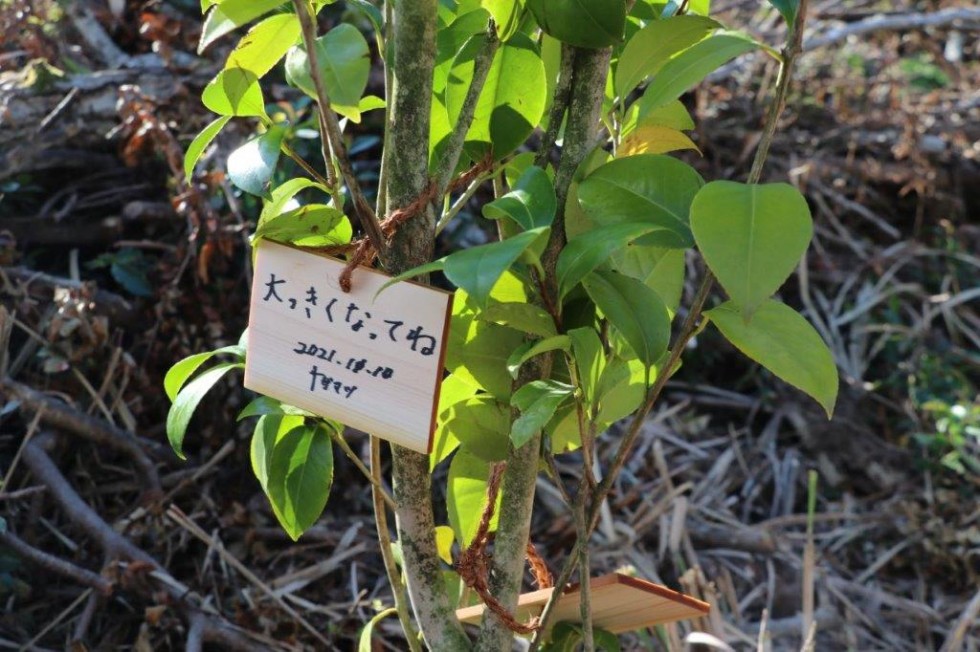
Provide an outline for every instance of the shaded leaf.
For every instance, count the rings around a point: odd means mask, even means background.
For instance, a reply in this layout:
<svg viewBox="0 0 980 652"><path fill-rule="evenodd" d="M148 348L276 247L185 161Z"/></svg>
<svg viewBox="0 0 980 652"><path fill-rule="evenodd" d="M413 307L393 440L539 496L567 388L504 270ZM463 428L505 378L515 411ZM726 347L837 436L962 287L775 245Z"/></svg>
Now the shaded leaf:
<svg viewBox="0 0 980 652"><path fill-rule="evenodd" d="M500 461L506 459L508 448L507 436L510 424L510 410L487 395L482 395L458 402L450 407L446 416L444 426L461 444L465 450L485 461Z"/></svg>
<svg viewBox="0 0 980 652"><path fill-rule="evenodd" d="M219 364L206 371L192 381L177 394L168 412L166 427L168 439L174 451L181 459L185 459L182 449L183 442L189 422L198 405L208 391L230 370L236 368L243 368L244 364L228 362Z"/></svg>
<svg viewBox="0 0 980 652"><path fill-rule="evenodd" d="M588 327L583 327L567 331L571 342L574 362L584 402L594 414L594 407L597 403L599 382L606 365L606 356L600 339L594 328Z"/></svg>
<svg viewBox="0 0 980 652"><path fill-rule="evenodd" d="M516 449L524 445L551 420L559 406L572 395L574 388L569 385L552 380L537 380L526 384L516 391L511 398L511 404L518 408L522 414L514 421L511 428L510 439Z"/></svg>
<svg viewBox="0 0 980 652"><path fill-rule="evenodd" d="M477 318L484 321L497 324L542 337L550 337L556 334L554 320L545 310L535 305L527 303L508 303L490 302L486 308L477 314Z"/></svg>
<svg viewBox="0 0 980 652"><path fill-rule="evenodd" d="M486 497L486 488L490 465L462 447L456 454L450 464L447 486L447 509L449 522L454 532L456 540L462 548L468 546L475 535L483 512L487 504ZM490 531L495 531L498 523L500 502L503 495L503 490L498 495L496 508L489 527Z"/></svg>
<svg viewBox="0 0 980 652"><path fill-rule="evenodd" d="M510 396L512 380L507 371L506 362L512 351L522 343L524 335L519 331L482 321L476 317L482 312L464 291L457 291L454 298L445 365L453 374L475 385L501 400L505 400Z"/></svg>
<svg viewBox="0 0 980 652"><path fill-rule="evenodd" d="M622 40L626 19L626 0L528 0L527 5L533 14L538 24L545 33L561 41L577 47L596 49L612 45Z"/></svg>
<svg viewBox="0 0 980 652"><path fill-rule="evenodd" d="M270 414L260 416L255 425L250 446L250 459L253 472L264 493L268 493L268 480L273 451L277 442L290 431L304 424L304 416L296 415Z"/></svg>
<svg viewBox="0 0 980 652"><path fill-rule="evenodd" d="M333 110L359 121L359 105L361 97L365 90L370 72L370 52L367 42L357 28L349 24L341 23L316 40L317 61L326 92ZM286 77L288 82L316 100L316 92L310 72L306 51L299 45L289 51L286 57Z"/></svg>
<svg viewBox="0 0 980 652"><path fill-rule="evenodd" d="M480 306L486 306L491 290L504 273L516 262L519 257L541 237L547 237L549 227L538 227L498 242L467 249L451 254L444 259L444 272L447 278L466 292Z"/></svg>
<svg viewBox="0 0 980 652"><path fill-rule="evenodd" d="M371 640L374 628L380 621L386 617L397 615L398 611L396 608L388 608L378 613L368 621L362 630L359 636L358 648L358 652L373 652Z"/></svg>
<svg viewBox="0 0 980 652"><path fill-rule="evenodd" d="M556 335L542 340L529 342L515 350L509 357L507 361L507 368L512 378L516 379L519 373L520 368L524 363L532 358L545 353L557 350L569 351L571 345L571 341L567 335Z"/></svg>
<svg viewBox="0 0 980 652"><path fill-rule="evenodd" d="M276 125L264 133L252 138L229 155L227 163L228 178L239 188L251 194L268 197L267 187L273 176L279 159L280 147L285 131L283 127Z"/></svg>
<svg viewBox="0 0 980 652"><path fill-rule="evenodd" d="M663 155L642 154L612 161L603 165L590 174L578 187L578 201L591 220L600 225L628 222L648 223L663 229L665 233L654 233L644 239L642 243L685 248L693 244L689 223L690 205L704 182L695 170L679 160Z"/></svg>
<svg viewBox="0 0 980 652"><path fill-rule="evenodd" d="M648 222L626 222L598 227L570 240L559 255L556 266L556 274L559 290L559 297L563 298L589 274L600 265L610 258L615 251L619 250L634 240L658 228L657 226Z"/></svg>
<svg viewBox="0 0 980 652"><path fill-rule="evenodd" d="M639 359L648 367L654 365L667 350L670 332L670 320L667 309L659 295L642 282L615 272L602 273L594 272L582 282L590 297L602 312L611 325L619 331Z"/></svg>
<svg viewBox="0 0 980 652"><path fill-rule="evenodd" d="M509 193L483 206L483 216L490 219L510 218L525 231L544 226L550 226L554 218L557 205L557 201L554 186L545 171L532 165L523 172Z"/></svg>

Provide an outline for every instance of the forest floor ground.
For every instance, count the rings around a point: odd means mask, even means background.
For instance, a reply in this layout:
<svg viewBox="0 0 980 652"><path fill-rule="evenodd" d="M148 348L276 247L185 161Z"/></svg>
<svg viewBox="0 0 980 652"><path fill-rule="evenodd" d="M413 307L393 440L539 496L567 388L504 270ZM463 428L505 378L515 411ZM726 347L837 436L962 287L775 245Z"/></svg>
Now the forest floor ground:
<svg viewBox="0 0 980 652"><path fill-rule="evenodd" d="M227 381L205 400L188 433L188 460L179 461L166 445L163 373L182 357L236 342L246 324L250 274L247 238L258 206L235 195L219 170L230 149L248 135L248 125L224 134L192 187L178 186L181 149L211 118L198 100L223 51L194 55L200 23L197 1L56 3L43 0L0 0L0 301L11 314L0 358L0 525L0 649L181 650L198 633L232 623L252 631L266 649L321 649L354 647L360 628L391 599L377 548L369 486L347 460L339 459L331 499L319 524L295 544L280 530L249 467L249 429L234 418L248 399L238 380ZM764 176L799 186L813 209L816 238L804 265L782 291L782 299L804 311L832 347L843 379L838 409L829 422L806 397L777 382L707 331L698 338L631 456L593 541L595 572L624 568L711 601L709 617L626 639L627 649L673 649L692 630L708 632L737 649L757 649L761 624L772 650L801 649L803 584L813 576L818 650L980 650L980 174L980 13L970 1L813 0L806 52ZM743 179L760 132L764 104L758 89L771 87L776 65L761 53L731 65L686 100L696 115L699 156L686 157L709 178ZM554 571L574 541L574 523L553 490L542 480L531 538ZM776 43L783 37L778 14L759 1L715 0L720 20ZM378 125L368 120L353 131L352 152L365 185L377 179ZM805 558L809 469L818 473L812 559ZM403 649L395 620L381 622L375 649ZM479 226L473 216L439 247L459 247ZM298 98L281 83L269 95L287 107ZM172 596L188 591L198 608L180 611ZM367 441L355 434L350 445L366 457ZM102 568L120 555L137 561Z"/></svg>

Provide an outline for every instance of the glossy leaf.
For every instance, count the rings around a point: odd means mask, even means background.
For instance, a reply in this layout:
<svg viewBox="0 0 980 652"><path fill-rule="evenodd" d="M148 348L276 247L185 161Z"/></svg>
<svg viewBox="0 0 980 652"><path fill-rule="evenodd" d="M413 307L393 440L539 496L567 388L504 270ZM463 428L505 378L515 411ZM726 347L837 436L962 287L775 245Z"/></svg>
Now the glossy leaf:
<svg viewBox="0 0 980 652"><path fill-rule="evenodd" d="M486 506L486 487L489 474L489 464L464 449L459 449L450 464L447 486L447 509L449 522L454 532L456 540L463 547L468 546L476 533L483 512ZM496 508L489 529L495 532L499 518L499 509L503 491L498 494Z"/></svg>
<svg viewBox="0 0 980 652"><path fill-rule="evenodd" d="M685 272L685 250L646 246L633 243L613 255L612 263L615 270L642 281L657 292L671 313L677 313L683 291Z"/></svg>
<svg viewBox="0 0 980 652"><path fill-rule="evenodd" d="M229 155L227 166L228 177L235 186L251 194L267 197L267 187L273 176L279 158L281 142L285 132L284 128L276 125L264 133L252 138Z"/></svg>
<svg viewBox="0 0 980 652"><path fill-rule="evenodd" d="M245 351L244 347L240 345L231 345L214 350L191 355L174 364L165 375L164 382L165 392L169 400L173 402L181 389L187 381L201 365L208 361L212 356L223 354L230 354L237 358L239 362L244 361Z"/></svg>
<svg viewBox="0 0 980 652"><path fill-rule="evenodd" d="M512 351L522 343L524 336L522 332L476 319L480 311L464 291L457 291L454 300L445 365L453 374L475 385L501 400L505 400L510 397L512 380L506 369L506 362Z"/></svg>
<svg viewBox="0 0 980 652"><path fill-rule="evenodd" d="M281 215L287 208L292 209L299 206L295 203L291 205L293 198L302 191L309 188L316 188L329 195L329 190L325 186L304 177L297 177L281 184L272 189L269 194L270 198L264 202L258 221L258 229L267 221Z"/></svg>
<svg viewBox="0 0 980 652"><path fill-rule="evenodd" d="M521 145L539 123L544 111L546 86L544 65L532 41L525 35L518 33L497 49L475 109L472 123L466 138L467 152L473 159L478 159L492 149L494 159L500 159ZM481 34L470 38L455 58L448 79L445 96L450 124L456 124L473 74L474 61L487 38Z"/></svg>
<svg viewBox="0 0 980 652"><path fill-rule="evenodd" d="M634 240L658 228L648 222L627 222L615 224L609 224L592 230L585 234L570 240L559 255L556 266L556 276L558 283L560 298L563 298L589 274L600 265L610 258L612 254Z"/></svg>
<svg viewBox="0 0 980 652"><path fill-rule="evenodd" d="M695 44L672 59L663 66L648 86L646 93L651 108L660 106L678 98L686 91L699 83L709 74L735 57L758 48L759 44L748 36L732 32L719 32Z"/></svg>
<svg viewBox="0 0 980 652"><path fill-rule="evenodd" d="M698 147L687 135L673 128L655 125L637 127L623 140L616 152L617 158L633 156L641 154L661 154L681 150L694 150L701 153Z"/></svg>
<svg viewBox="0 0 980 652"><path fill-rule="evenodd" d="M221 116L212 122L199 133L188 146L185 153L183 170L187 180L191 178L195 167L202 154L214 139L227 124L230 120L232 116Z"/></svg>
<svg viewBox="0 0 980 652"><path fill-rule="evenodd" d="M648 367L654 365L667 350L670 333L670 320L667 309L659 295L643 283L630 277L613 272L602 273L594 272L583 281L583 286L608 321L624 338L638 358Z"/></svg>
<svg viewBox="0 0 980 652"><path fill-rule="evenodd" d="M590 327L575 328L567 332L571 342L574 362L580 387L582 391L584 401L590 408L594 407L598 399L598 393L599 382L606 365L606 358L602 343L595 329Z"/></svg>
<svg viewBox="0 0 980 652"><path fill-rule="evenodd" d="M507 458L508 446L507 434L510 426L510 409L485 394L456 403L448 409L444 426L461 444L465 450L485 461L501 461Z"/></svg>
<svg viewBox="0 0 980 652"><path fill-rule="evenodd" d="M552 380L537 380L526 384L516 391L511 398L511 404L519 409L521 414L513 423L510 434L510 438L515 448L519 448L523 446L550 421L559 406L572 395L574 388L569 385Z"/></svg>
<svg viewBox="0 0 980 652"><path fill-rule="evenodd" d="M769 300L760 305L750 320L746 321L738 305L730 301L707 312L707 316L723 335L743 353L783 380L813 397L831 418L837 397L839 380L833 355L814 328L798 313L784 304L773 300Z"/></svg>
<svg viewBox="0 0 980 652"><path fill-rule="evenodd" d="M486 306L491 290L504 273L516 262L518 258L542 236L546 237L549 227L538 227L524 232L502 241L459 251L445 258L444 271L446 277L456 285L466 291L479 306Z"/></svg>
<svg viewBox="0 0 980 652"><path fill-rule="evenodd" d="M207 15L203 25L198 47L199 54L218 38L251 21L271 11L282 4L282 0L224 0L219 3L211 2L218 5ZM202 7L202 11L207 8Z"/></svg>
<svg viewBox="0 0 980 652"><path fill-rule="evenodd" d="M708 17L683 15L664 20L653 21L630 38L619 58L615 73L615 94L623 99L647 77L654 75L676 54L698 42L720 25Z"/></svg>
<svg viewBox="0 0 980 652"><path fill-rule="evenodd" d="M554 218L557 206L557 200L553 184L544 170L532 165L524 171L514 185L512 190L502 197L484 205L482 214L489 219L510 218L525 231L544 226L550 226Z"/></svg>
<svg viewBox="0 0 980 652"><path fill-rule="evenodd" d="M255 425L250 446L250 459L253 472L264 493L268 493L268 480L273 451L277 442L290 431L304 424L304 418L299 415L268 414L259 417Z"/></svg>
<svg viewBox="0 0 980 652"><path fill-rule="evenodd" d="M225 68L230 69L238 68L252 72L258 78L264 76L286 53L300 37L300 25L297 15L290 13L284 13L271 16L254 25L239 42L228 57Z"/></svg>
<svg viewBox="0 0 980 652"><path fill-rule="evenodd" d="M294 541L313 525L322 513L328 499L333 477L333 465L332 442L326 429L321 426L303 426L292 429L278 440L273 449L268 472L268 496L274 512L282 527Z"/></svg>
<svg viewBox="0 0 980 652"><path fill-rule="evenodd" d="M255 231L254 238L261 238L304 246L323 246L349 243L352 235L352 227L347 217L340 211L330 206L319 204L309 204L277 216L260 224Z"/></svg>
<svg viewBox="0 0 980 652"><path fill-rule="evenodd" d="M571 341L567 335L557 335L538 341L527 342L525 346L520 347L513 352L507 361L507 368L512 378L517 378L519 373L520 367L529 360L539 355L553 351L558 350L568 351L571 346Z"/></svg>
<svg viewBox="0 0 980 652"><path fill-rule="evenodd" d="M491 15L495 21L498 38L502 41L507 41L518 29L524 6L523 0L481 0L481 4Z"/></svg>
<svg viewBox="0 0 980 652"><path fill-rule="evenodd" d="M642 242L684 248L693 244L689 223L690 205L704 181L693 168L678 160L667 156L643 154L609 162L595 170L578 187L578 201L591 220L600 225L628 222L645 222L663 229L665 233L654 233Z"/></svg>
<svg viewBox="0 0 980 652"><path fill-rule="evenodd" d="M359 103L367 84L371 64L368 44L358 29L351 24L341 23L316 40L317 61L322 79L333 110L343 115L354 116L359 120ZM316 92L310 72L306 51L299 45L289 51L286 57L286 77L288 82L316 100Z"/></svg>
<svg viewBox="0 0 980 652"><path fill-rule="evenodd" d="M785 183L751 185L725 181L715 181L705 186L698 194L691 207L692 225L698 246L708 265L730 297L740 306L746 318L781 286L799 263L812 237L812 221L806 200L796 189Z"/></svg>
<svg viewBox="0 0 980 652"><path fill-rule="evenodd" d="M219 364L204 372L192 381L177 394L168 412L166 427L168 439L174 451L181 459L185 459L182 449L183 442L189 422L194 412L206 393L231 369L245 367L240 363L227 362Z"/></svg>
<svg viewBox="0 0 980 652"><path fill-rule="evenodd" d="M557 39L573 46L594 49L610 46L622 40L626 18L626 0L528 0L527 5L544 32Z"/></svg>
<svg viewBox="0 0 980 652"><path fill-rule="evenodd" d="M215 113L225 116L250 117L261 117L266 115L263 94L256 75L252 72L241 68L226 68L220 72L205 88L202 93L202 102L209 109Z"/></svg>
<svg viewBox="0 0 980 652"><path fill-rule="evenodd" d="M246 418L254 416L275 415L284 415L305 416L314 417L314 414L294 406L282 403L278 400L271 397L260 395L251 401L237 415L236 420L240 421Z"/></svg>
<svg viewBox="0 0 980 652"><path fill-rule="evenodd" d="M787 24L793 25L795 22L799 7L799 0L769 0L770 4L776 8L783 17Z"/></svg>
<svg viewBox="0 0 980 652"><path fill-rule="evenodd" d="M490 302L486 309L481 311L477 315L478 319L488 322L505 326L527 333L547 338L556 335L554 320L545 310L533 304L508 302L509 303Z"/></svg>

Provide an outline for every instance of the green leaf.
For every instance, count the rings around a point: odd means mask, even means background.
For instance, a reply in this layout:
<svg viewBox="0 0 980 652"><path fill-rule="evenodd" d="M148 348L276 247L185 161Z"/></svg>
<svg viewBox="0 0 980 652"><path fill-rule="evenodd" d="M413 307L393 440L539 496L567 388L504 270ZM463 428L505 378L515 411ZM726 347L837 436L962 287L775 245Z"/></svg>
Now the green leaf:
<svg viewBox="0 0 980 652"><path fill-rule="evenodd" d="M725 181L717 181L706 185L698 194L691 207L692 226L698 246L708 265L732 300L740 306L746 318L781 286L799 263L812 237L812 221L806 200L796 189L785 183L751 185Z"/></svg>
<svg viewBox="0 0 980 652"><path fill-rule="evenodd" d="M198 47L198 54L202 53L210 44L222 36L247 23L267 13L282 4L282 0L224 0L219 3L214 2L210 4L217 4L204 21ZM203 12L207 7L202 7Z"/></svg>
<svg viewBox="0 0 980 652"><path fill-rule="evenodd" d="M597 390L598 411L595 417L596 424L603 428L631 414L643 403L647 389L647 369L639 359L624 360L615 356L607 365L602 374Z"/></svg>
<svg viewBox="0 0 980 652"><path fill-rule="evenodd" d="M700 16L683 15L665 20L653 21L630 38L619 58L615 73L615 92L618 97L625 98L644 78L656 74L674 55L696 43L720 25L712 19Z"/></svg>
<svg viewBox="0 0 980 652"><path fill-rule="evenodd" d="M297 16L291 12L270 16L253 26L230 54L225 65L226 69L242 69L252 72L258 78L264 76L286 53L300 37L300 24Z"/></svg>
<svg viewBox="0 0 980 652"><path fill-rule="evenodd" d="M482 312L463 290L455 293L452 313L445 365L454 375L484 390L499 399L504 400L510 397L512 380L507 371L506 362L512 351L522 343L524 336L522 332L477 319Z"/></svg>
<svg viewBox="0 0 980 652"><path fill-rule="evenodd" d="M484 321L505 326L527 333L547 338L556 335L554 320L545 310L532 304L524 303L501 303L491 301L486 309L477 313L477 318Z"/></svg>
<svg viewBox="0 0 980 652"><path fill-rule="evenodd" d="M481 8L463 13L456 18L448 25L440 29L437 35L437 46L433 84L433 92L437 98L442 98L445 90L454 59L466 43L472 36L486 31L490 15L486 10Z"/></svg>
<svg viewBox="0 0 980 652"><path fill-rule="evenodd" d="M324 246L334 244L345 244L351 240L352 228L348 219L342 212L330 206L319 204L309 204L285 213L261 223L255 231L254 237L295 244L301 246Z"/></svg>
<svg viewBox="0 0 980 652"><path fill-rule="evenodd" d="M523 13L524 4L523 0L481 0L481 6L488 10L496 24L496 29L498 37L502 42L507 41L517 30L520 24L520 20Z"/></svg>
<svg viewBox="0 0 980 652"><path fill-rule="evenodd" d="M192 176L194 168L205 150L224 127L230 120L232 116L221 116L212 122L201 131L193 140L186 149L184 160L184 170L185 178L189 180Z"/></svg>
<svg viewBox="0 0 980 652"><path fill-rule="evenodd" d="M508 440L507 435L510 425L510 409L485 394L456 403L448 409L444 426L461 444L463 449L485 461L501 461L507 458Z"/></svg>
<svg viewBox="0 0 980 652"><path fill-rule="evenodd" d="M214 356L221 354L233 354L239 362L244 361L245 351L244 347L240 345L231 345L214 350L191 355L174 364L168 371L164 380L164 387L167 396L172 403L182 387L200 366Z"/></svg>
<svg viewBox="0 0 980 652"><path fill-rule="evenodd" d="M545 353L557 350L569 351L572 343L567 335L556 335L543 340L528 342L524 345L518 348L508 357L507 364L507 368L512 378L517 379L520 368L524 363L532 358Z"/></svg>
<svg viewBox="0 0 980 652"><path fill-rule="evenodd" d="M749 321L745 320L739 307L732 300L706 312L706 316L715 324L724 336L743 353L783 380L813 397L826 411L828 418L832 416L839 384L836 366L832 354L817 332L800 314L784 304L773 300L768 300L761 305Z"/></svg>
<svg viewBox="0 0 980 652"><path fill-rule="evenodd" d="M168 413L166 427L169 442L175 452L181 459L185 459L182 449L183 442L189 422L198 405L208 391L231 369L245 367L240 363L227 362L219 364L206 371L192 381L176 395Z"/></svg>
<svg viewBox="0 0 980 652"><path fill-rule="evenodd" d="M669 156L644 154L611 161L598 168L580 183L577 191L579 203L591 220L600 225L628 222L645 222L664 230L646 237L640 243L685 248L693 244L689 223L690 205L704 182L694 169L682 162Z"/></svg>
<svg viewBox="0 0 980 652"><path fill-rule="evenodd" d="M470 544L477 531L482 514L486 505L486 487L489 474L489 464L464 449L460 449L451 461L447 483L447 504L448 520L461 547L465 548ZM498 493L496 508L489 527L490 531L496 530L499 517L499 509L503 491Z"/></svg>
<svg viewBox="0 0 980 652"><path fill-rule="evenodd" d="M293 198L301 191L310 188L316 188L329 195L329 191L325 186L305 177L299 177L286 181L270 191L270 199L263 202L263 206L258 221L257 228L261 228L265 222L282 214Z"/></svg>
<svg viewBox="0 0 980 652"><path fill-rule="evenodd" d="M270 414L260 416L255 425L250 446L250 459L253 472L264 493L268 493L268 481L273 451L277 442L290 431L304 424L303 416L295 415Z"/></svg>
<svg viewBox="0 0 980 652"><path fill-rule="evenodd" d="M396 608L389 608L380 612L370 619L362 630L359 637L358 648L358 652L373 652L371 639L375 625L386 617L397 615L398 611Z"/></svg>
<svg viewBox="0 0 980 652"><path fill-rule="evenodd" d="M788 25L793 25L795 22L799 7L799 0L769 0L770 4L778 10Z"/></svg>
<svg viewBox="0 0 980 652"><path fill-rule="evenodd" d="M317 417L312 413L291 405L282 403L277 399L266 396L259 396L248 403L236 417L236 421L240 421L246 418L254 416L273 415L290 415L310 417Z"/></svg>
<svg viewBox="0 0 980 652"><path fill-rule="evenodd" d="M607 319L621 334L639 359L648 367L654 365L667 350L670 332L670 320L667 309L659 295L643 283L630 277L613 272L602 273L594 272L583 281L586 291Z"/></svg>
<svg viewBox="0 0 980 652"><path fill-rule="evenodd" d="M433 446L430 456L430 472L460 446L460 442L452 432L444 426L450 416L450 408L457 403L473 397L479 389L476 385L454 374L450 374L443 379L440 390L436 429Z"/></svg>
<svg viewBox="0 0 980 652"><path fill-rule="evenodd" d="M511 398L511 404L518 408L522 414L513 422L510 434L510 438L515 448L519 448L524 445L551 420L559 406L572 395L574 388L569 385L552 380L537 380L526 384L516 391Z"/></svg>
<svg viewBox="0 0 980 652"><path fill-rule="evenodd" d="M528 0L527 5L544 32L561 41L577 47L596 49L612 45L622 40L626 19L626 0Z"/></svg>
<svg viewBox="0 0 980 652"><path fill-rule="evenodd" d="M596 268L610 258L612 254L637 238L651 232L659 227L648 222L626 222L624 223L610 224L591 230L584 234L570 240L559 255L556 267L556 274L559 290L559 297L563 298L584 278Z"/></svg>
<svg viewBox="0 0 980 652"><path fill-rule="evenodd" d="M371 66L369 46L360 31L351 24L341 23L316 40L316 52L319 71L333 110L347 116L355 116L359 122L359 101L366 88ZM287 81L316 100L316 92L310 72L307 54L301 46L296 46L287 53L285 66Z"/></svg>
<svg viewBox="0 0 980 652"><path fill-rule="evenodd" d="M544 226L550 226L554 218L557 206L557 201L554 186L545 171L540 168L531 166L522 173L511 191L498 199L484 205L482 214L489 219L501 219L507 217L511 219L525 231Z"/></svg>
<svg viewBox="0 0 980 652"><path fill-rule="evenodd" d="M267 187L273 176L279 158L281 142L286 130L276 124L264 133L252 138L229 155L227 163L227 175L234 185L246 192L259 196L268 197Z"/></svg>
<svg viewBox="0 0 980 652"><path fill-rule="evenodd" d="M250 71L239 68L226 68L207 84L202 93L202 102L210 110L220 115L243 117L266 117L264 98L256 75Z"/></svg>
<svg viewBox="0 0 980 652"><path fill-rule="evenodd" d="M445 258L444 271L447 278L467 293L481 307L486 306L491 290L504 273L516 262L519 257L541 237L546 237L550 227L538 227L501 241L456 252Z"/></svg>
<svg viewBox="0 0 980 652"><path fill-rule="evenodd" d="M649 106L655 108L679 97L686 91L700 82L710 73L737 56L758 48L759 44L748 36L733 32L718 32L683 51L664 65L649 85L646 93Z"/></svg>
<svg viewBox="0 0 980 652"><path fill-rule="evenodd" d="M568 335L571 341L573 356L579 384L582 392L584 402L590 407L590 411L594 412L594 407L598 399L598 389L600 379L606 366L606 356L600 339L594 328L588 327L582 327L568 331Z"/></svg>
<svg viewBox="0 0 980 652"><path fill-rule="evenodd" d="M291 430L278 440L273 449L268 472L268 496L274 512L282 527L294 541L313 525L322 513L328 499L333 477L333 456L330 436L324 427L302 425Z"/></svg>
<svg viewBox="0 0 980 652"><path fill-rule="evenodd" d="M683 291L685 272L685 250L653 247L632 243L612 256L612 263L615 270L642 281L657 292L671 313L677 313Z"/></svg>
<svg viewBox="0 0 980 652"><path fill-rule="evenodd" d="M499 160L522 144L538 124L544 112L546 83L544 65L531 40L524 34L518 33L497 49L475 109L472 123L466 137L466 151L474 159L481 158L491 149L495 158ZM472 78L475 58L483 47L486 35L480 34L471 38L455 57L448 79L445 96L449 120L452 125L457 122Z"/></svg>

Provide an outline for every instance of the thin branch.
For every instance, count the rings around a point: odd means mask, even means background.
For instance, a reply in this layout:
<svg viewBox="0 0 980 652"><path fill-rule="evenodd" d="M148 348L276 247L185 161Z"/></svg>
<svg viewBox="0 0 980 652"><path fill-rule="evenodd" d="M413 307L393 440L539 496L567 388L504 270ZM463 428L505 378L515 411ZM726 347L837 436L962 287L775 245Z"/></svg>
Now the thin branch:
<svg viewBox="0 0 980 652"><path fill-rule="evenodd" d="M386 502L382 498L381 441L378 437L371 436L370 441L370 473L372 480L372 496L374 513L380 548L387 576L391 585L396 610L411 651L420 652L421 648L409 611L410 607L408 595L399 570L392 555L392 542L387 518ZM390 506L395 509L393 502Z"/></svg>
<svg viewBox="0 0 980 652"><path fill-rule="evenodd" d="M145 485L149 491L160 491L160 482L156 467L144 450L136 436L105 421L78 411L67 404L47 396L21 383L6 378L0 380L0 390L20 400L21 406L34 411L42 411L41 421L49 425L72 432L98 444L113 448L130 456L139 468Z"/></svg>
<svg viewBox="0 0 980 652"><path fill-rule="evenodd" d="M283 152L290 158L316 182L326 187L330 193L334 193L338 190L333 183L322 175L297 153L287 143L282 143L281 147ZM332 167L328 165L328 170Z"/></svg>
<svg viewBox="0 0 980 652"><path fill-rule="evenodd" d="M113 583L101 575L80 567L60 558L37 549L31 546L9 531L0 531L0 543L10 548L21 557L44 569L94 589L103 595L111 595L113 591Z"/></svg>
<svg viewBox="0 0 980 652"><path fill-rule="evenodd" d="M381 483L380 476L376 476L372 471L368 469L357 455L350 447L340 432L331 430L331 437L334 441L341 449L358 470L372 485L372 491L376 491L384 502L393 510L396 506L394 500Z"/></svg>
<svg viewBox="0 0 980 652"><path fill-rule="evenodd" d="M552 149L555 143L571 96L572 78L575 54L575 48L563 43L561 51L561 59L559 73L554 92L549 118L548 128L542 140L539 151L535 158L534 165L540 167L544 167L548 161Z"/></svg>
<svg viewBox="0 0 980 652"><path fill-rule="evenodd" d="M360 221L361 225L375 249L380 252L384 251L385 243L377 217L361 191L350 161L336 114L331 109L330 100L320 75L316 49L316 37L317 29L306 0L292 0L300 22L305 49L317 97L319 116L324 141L329 143L353 202L354 210ZM326 158L325 163L329 176L333 163L330 158Z"/></svg>
<svg viewBox="0 0 980 652"><path fill-rule="evenodd" d="M593 532L598 523L602 503L608 496L641 430L647 416L660 396L689 342L700 329L699 323L705 304L714 284L714 275L708 269L700 285L687 315L668 357L649 392L643 404L635 414L621 442L609 471L593 493L586 525L588 534ZM794 65L801 51L800 45L807 12L808 0L801 0L790 40L783 54L783 66L777 86L776 94L767 117L767 121L748 179L749 183L757 183L775 131L775 125L778 121L785 104ZM542 611L541 628L531 641L530 650L536 650L541 644L542 634L546 629L557 602L557 590ZM570 557L570 562L565 564L555 586L562 587L566 584L577 559L587 542L578 537Z"/></svg>
<svg viewBox="0 0 980 652"><path fill-rule="evenodd" d="M455 127L445 148L434 177L437 190L435 196L438 200L446 191L461 156L465 139L473 120L477 104L499 45L499 41L493 21L491 21L482 46L473 61L473 71L470 85L464 98Z"/></svg>

